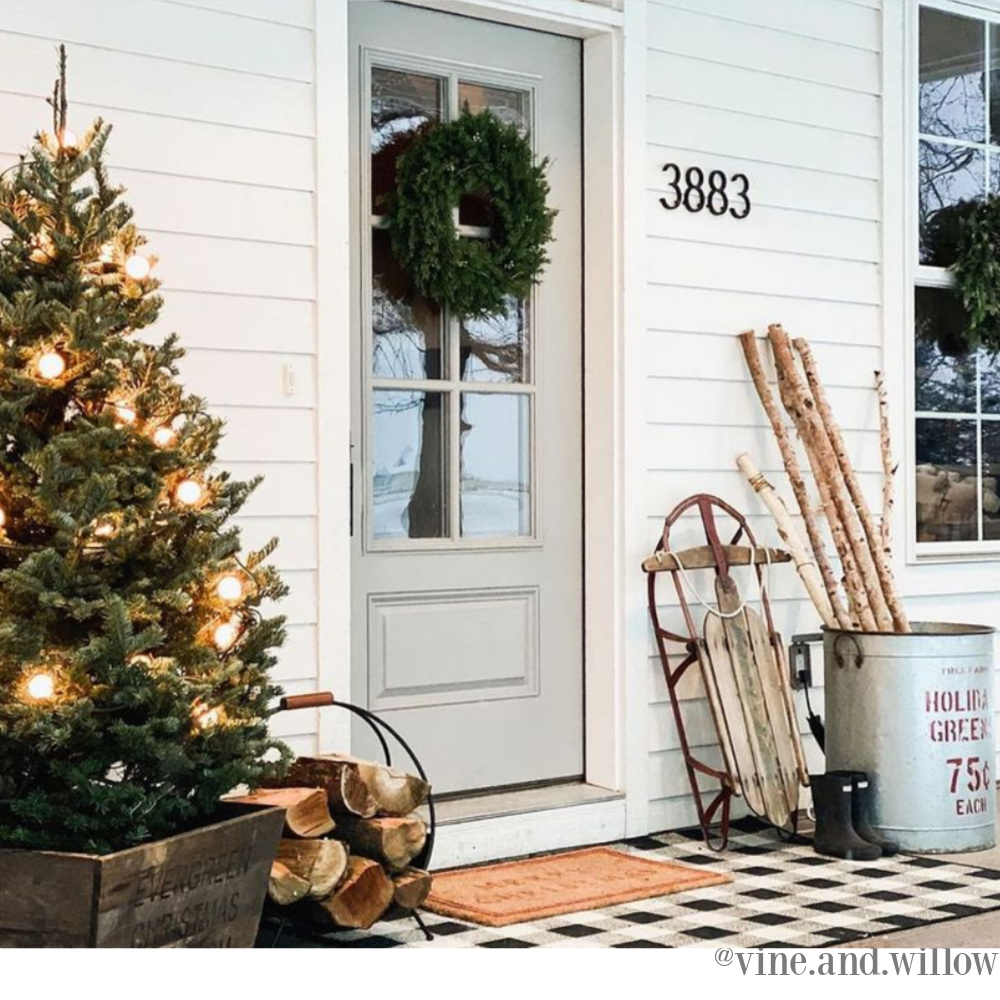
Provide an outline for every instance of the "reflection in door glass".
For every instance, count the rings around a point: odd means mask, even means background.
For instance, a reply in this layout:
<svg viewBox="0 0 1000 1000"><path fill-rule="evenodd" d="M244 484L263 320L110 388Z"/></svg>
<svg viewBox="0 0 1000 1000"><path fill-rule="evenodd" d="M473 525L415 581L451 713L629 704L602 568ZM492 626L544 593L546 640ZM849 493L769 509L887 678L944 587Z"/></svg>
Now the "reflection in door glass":
<svg viewBox="0 0 1000 1000"><path fill-rule="evenodd" d="M923 141L919 143L919 217L920 263L932 266L949 266L956 258L959 221L958 215L962 202L982 199L985 189L985 158L983 152L971 147Z"/></svg>
<svg viewBox="0 0 1000 1000"><path fill-rule="evenodd" d="M982 142L985 138L984 31L981 21L923 7L920 12L920 54L919 125L921 133Z"/></svg>
<svg viewBox="0 0 1000 1000"><path fill-rule="evenodd" d="M508 297L503 315L461 321L461 349L462 379L470 381L497 383L519 383L527 381L528 343L530 328L528 301Z"/></svg>
<svg viewBox="0 0 1000 1000"><path fill-rule="evenodd" d="M371 175L372 211L379 215L385 211L385 197L395 189L396 160L409 144L415 132L430 121L441 117L442 79L405 71L373 67L371 81L371 150L372 154Z"/></svg>
<svg viewBox="0 0 1000 1000"><path fill-rule="evenodd" d="M975 420L918 418L916 422L916 497L918 542L943 542L976 540L978 536L977 425Z"/></svg>
<svg viewBox="0 0 1000 1000"><path fill-rule="evenodd" d="M399 265L392 252L387 231L374 229L372 235L373 298L372 303L373 350L372 369L375 377L404 379L439 379L442 373L442 316L438 306L416 293L409 276Z"/></svg>
<svg viewBox="0 0 1000 1000"><path fill-rule="evenodd" d="M915 291L916 338L915 345L915 392L916 410L923 411L975 413L976 408L976 359L964 349L965 310L957 296L948 288L917 287Z"/></svg>
<svg viewBox="0 0 1000 1000"><path fill-rule="evenodd" d="M463 537L523 537L531 534L531 470L530 400L526 395L465 393L462 397L461 452L461 533Z"/></svg>
<svg viewBox="0 0 1000 1000"><path fill-rule="evenodd" d="M375 539L439 538L448 536L446 475L447 453L446 395L442 393L404 392L377 390L373 393L373 535Z"/></svg>

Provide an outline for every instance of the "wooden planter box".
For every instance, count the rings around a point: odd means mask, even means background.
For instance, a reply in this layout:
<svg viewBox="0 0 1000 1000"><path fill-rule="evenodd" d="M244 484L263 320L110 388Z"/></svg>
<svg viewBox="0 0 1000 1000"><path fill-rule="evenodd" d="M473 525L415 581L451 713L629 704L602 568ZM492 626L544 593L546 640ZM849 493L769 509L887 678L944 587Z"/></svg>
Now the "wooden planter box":
<svg viewBox="0 0 1000 1000"><path fill-rule="evenodd" d="M271 867L283 825L284 809L225 805L219 822L106 856L23 850L0 850L0 947L253 947Z"/></svg>

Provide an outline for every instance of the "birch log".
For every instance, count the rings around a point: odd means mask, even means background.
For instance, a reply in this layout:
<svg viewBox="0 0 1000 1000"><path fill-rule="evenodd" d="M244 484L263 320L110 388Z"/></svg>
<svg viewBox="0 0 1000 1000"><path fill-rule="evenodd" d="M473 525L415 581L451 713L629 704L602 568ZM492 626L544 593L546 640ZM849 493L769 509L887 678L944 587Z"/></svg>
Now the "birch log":
<svg viewBox="0 0 1000 1000"><path fill-rule="evenodd" d="M796 338L792 343L801 360L818 416L827 434L849 495L861 524L884 601L892 620L891 627L898 632L910 632L909 623L896 589L890 561L886 558L881 534L877 528L849 455L842 433L831 408L808 342L803 338Z"/></svg>
<svg viewBox="0 0 1000 1000"><path fill-rule="evenodd" d="M892 631L892 619L884 600L860 521L852 505L830 440L819 418L807 385L799 374L788 336L779 324L772 324L768 329L778 377L779 394L803 441L844 571L845 586L861 628L866 631Z"/></svg>
<svg viewBox="0 0 1000 1000"><path fill-rule="evenodd" d="M837 581L826 553L826 547L806 487L795 449L767 381L753 330L740 334L740 340L747 366L765 412L771 424L790 483L805 524L806 530L836 623L843 629L850 629L852 625L850 617L840 600Z"/></svg>
<svg viewBox="0 0 1000 1000"><path fill-rule="evenodd" d="M882 372L876 370L875 377L879 406L880 444L883 471L881 520L880 527L880 541L884 557L891 566L891 526L894 503L894 487L896 468L892 458L887 396Z"/></svg>
<svg viewBox="0 0 1000 1000"><path fill-rule="evenodd" d="M748 480L750 484L774 518L779 536L788 548L800 577L824 625L830 628L840 627L819 570L804 541L796 529L785 503L758 469L747 454L743 453L737 457L737 464Z"/></svg>

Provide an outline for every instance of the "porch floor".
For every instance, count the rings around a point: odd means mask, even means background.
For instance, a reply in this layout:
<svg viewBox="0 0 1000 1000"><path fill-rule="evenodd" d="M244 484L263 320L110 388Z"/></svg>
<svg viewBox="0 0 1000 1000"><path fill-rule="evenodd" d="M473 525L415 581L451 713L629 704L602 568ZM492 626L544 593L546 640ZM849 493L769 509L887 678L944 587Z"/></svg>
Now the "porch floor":
<svg viewBox="0 0 1000 1000"><path fill-rule="evenodd" d="M1000 850L949 857L897 857L870 863L848 862L817 856L806 838L783 842L774 831L753 820L737 820L727 852L716 854L707 849L695 830L634 839L613 845L624 851L732 872L731 884L495 928L483 927L425 913L424 918L435 938L427 942L411 918L382 921L369 932L342 932L317 941L285 930L276 947L681 947L686 946L783 947L885 946L914 947L963 943L965 947L1000 941ZM269 946L274 938L275 925L264 925L257 946Z"/></svg>

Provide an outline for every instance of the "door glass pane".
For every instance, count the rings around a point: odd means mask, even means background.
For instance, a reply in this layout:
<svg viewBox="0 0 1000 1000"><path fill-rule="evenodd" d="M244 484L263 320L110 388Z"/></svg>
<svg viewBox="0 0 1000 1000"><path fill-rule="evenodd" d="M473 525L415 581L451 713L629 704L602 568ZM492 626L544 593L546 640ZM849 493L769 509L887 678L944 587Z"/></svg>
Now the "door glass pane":
<svg viewBox="0 0 1000 1000"><path fill-rule="evenodd" d="M397 156L407 148L415 132L430 121L441 117L443 79L405 71L373 67L371 82L371 176L372 210L376 215L385 212L385 197L395 189L395 173Z"/></svg>
<svg viewBox="0 0 1000 1000"><path fill-rule="evenodd" d="M464 82L459 82L459 106L475 113L489 111L505 122L516 124L524 135L528 133L530 119L529 110L530 96L527 92L515 89ZM491 226L488 196L484 193L470 192L461 196L459 208L459 220L461 224L487 228Z"/></svg>
<svg viewBox="0 0 1000 1000"><path fill-rule="evenodd" d="M384 230L372 229L372 244L373 299L372 304L373 348L372 370L375 377L406 379L439 379L442 375L442 358L443 324L441 312L436 305L414 291L409 275L399 265L392 252L388 233Z"/></svg>
<svg viewBox="0 0 1000 1000"><path fill-rule="evenodd" d="M979 368L981 411L985 414L1000 414L1000 357L991 355L986 351L981 351L979 355Z"/></svg>
<svg viewBox="0 0 1000 1000"><path fill-rule="evenodd" d="M982 199L984 192L985 174L984 153L969 147L921 141L919 153L919 187L920 263L944 267L953 263L956 253L958 230L958 215L963 201Z"/></svg>
<svg viewBox="0 0 1000 1000"><path fill-rule="evenodd" d="M990 46L989 53L990 79L990 142L995 144L1000 143L1000 25L992 24L989 29Z"/></svg>
<svg viewBox="0 0 1000 1000"><path fill-rule="evenodd" d="M963 351L961 343L965 316L961 304L950 289L918 287L916 291L916 332L915 401L917 411L960 412L974 413L976 408L976 364L974 356Z"/></svg>
<svg viewBox="0 0 1000 1000"><path fill-rule="evenodd" d="M462 393L461 455L461 533L463 537L523 537L531 534L530 431L530 400L526 395Z"/></svg>
<svg viewBox="0 0 1000 1000"><path fill-rule="evenodd" d="M407 392L376 390L373 394L373 534L375 539L439 538L448 536L446 472L447 464L447 395L443 393Z"/></svg>
<svg viewBox="0 0 1000 1000"><path fill-rule="evenodd" d="M917 536L920 542L941 542L978 540L978 510L976 421L970 420L917 419L916 480Z"/></svg>
<svg viewBox="0 0 1000 1000"><path fill-rule="evenodd" d="M919 107L920 131L925 134L951 137L981 142L985 139L984 46L983 22L923 7L920 12L920 62Z"/></svg>
<svg viewBox="0 0 1000 1000"><path fill-rule="evenodd" d="M982 498L983 518L983 540L1000 540L1000 421L983 421L982 428L983 494Z"/></svg>
<svg viewBox="0 0 1000 1000"><path fill-rule="evenodd" d="M528 301L508 297L505 313L500 316L461 321L461 349L462 379L470 381L501 383L519 383L528 381L528 346L530 327L530 312Z"/></svg>

